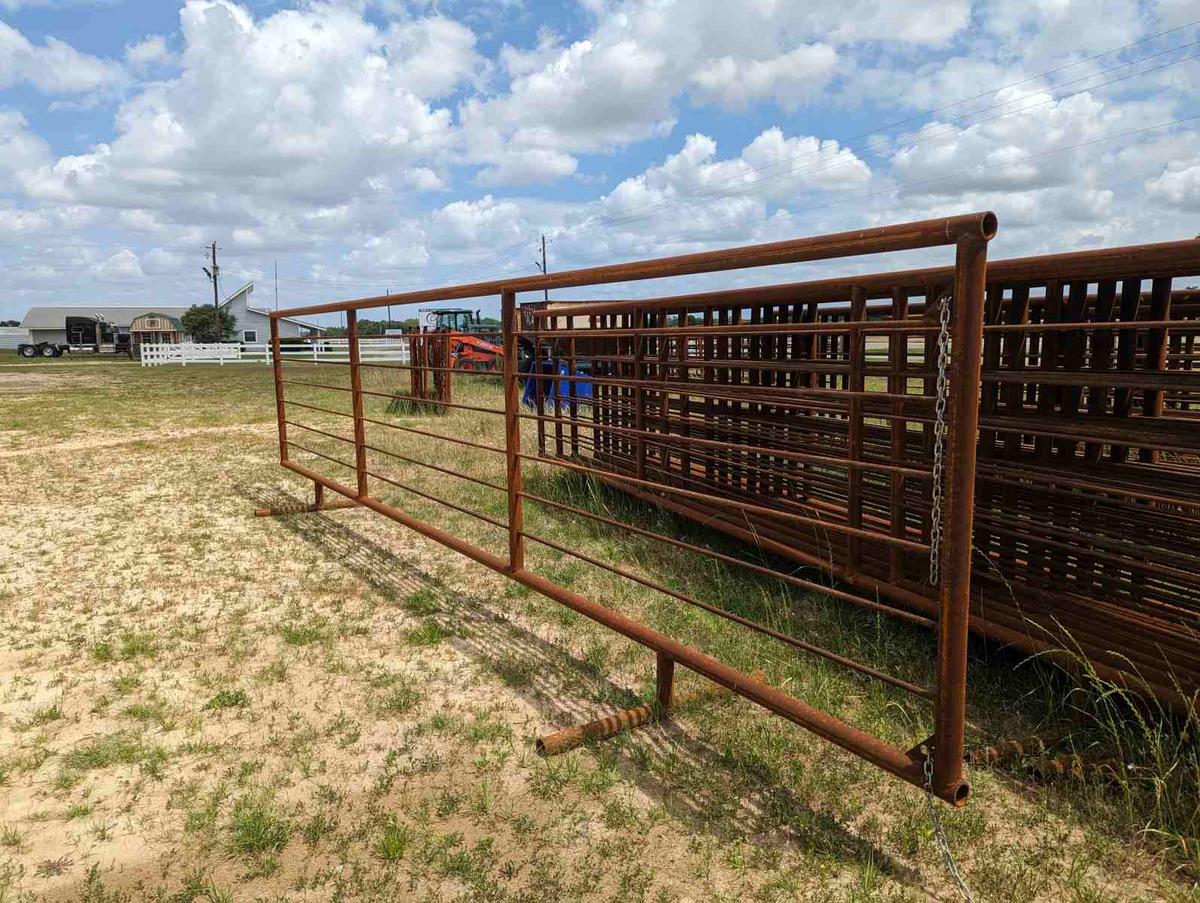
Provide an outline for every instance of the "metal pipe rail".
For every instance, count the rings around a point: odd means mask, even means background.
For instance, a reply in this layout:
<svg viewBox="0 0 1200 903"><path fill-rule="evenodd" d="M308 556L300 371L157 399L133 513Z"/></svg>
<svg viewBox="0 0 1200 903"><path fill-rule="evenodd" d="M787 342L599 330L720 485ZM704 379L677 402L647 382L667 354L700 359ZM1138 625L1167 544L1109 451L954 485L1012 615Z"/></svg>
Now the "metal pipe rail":
<svg viewBox="0 0 1200 903"><path fill-rule="evenodd" d="M1200 700L1200 547L1195 542L1200 481L1200 291L1173 287L1200 275L1200 240L990 262L987 266L975 541L988 566L976 566L972 627L984 634L1037 652L1056 651L1067 664L1081 651L1100 675L1184 708ZM916 478L858 469L853 478L804 465L804 454L846 454L853 460L913 465L928 459L932 419L915 413L935 385L932 312L954 280L954 269L928 269L656 298L552 303L529 312L530 331L548 356L593 361L589 382L600 400L543 399L536 418L545 428L545 455L587 455L618 477L636 477L774 506L793 499L825 506L830 516L861 506L863 526L921 540L928 535L929 507L915 489ZM735 518L717 507L625 485L624 492L805 564L829 557L838 576L855 586L922 611L930 611L913 555L807 538L774 517L747 512ZM576 441L572 429L591 429Z"/></svg>
<svg viewBox="0 0 1200 903"><path fill-rule="evenodd" d="M665 682L675 661L917 786L925 786L923 747L933 750L932 793L955 806L964 804L970 791L963 772L967 626L971 563L970 544L987 244L997 229L994 215L983 213L742 248L310 306L271 314L281 464L287 469L459 552L655 651ZM643 491L738 517L767 519L784 550L799 549L796 537L804 531L854 549L863 562L882 555L927 559L933 548L917 524L891 525L872 509L876 483L927 497L933 477L926 458L873 453L874 417L930 437L935 405L927 379L916 392L892 378L885 393L867 384L868 335L878 333L893 342L934 341L937 325L906 322L830 324L714 324L724 332L683 340L666 323L591 324L596 334L559 337L571 366L565 377L532 375L536 411L522 413L518 349L523 341L539 350L548 330L523 326L517 292L679 276L943 245L956 246L950 366L945 392L947 437L940 581L920 594L921 614L883 603L851 573L845 589L795 575L789 567L753 562L569 505L525 488L526 467L577 473L634 492ZM526 503L563 516L580 517L848 602L938 630L936 683L927 688L705 601L628 567L609 562L525 527ZM910 749L900 749L679 641L543 577L526 558L527 542L543 545L708 613L932 702L933 737ZM490 296L500 296L504 347L503 410L450 400L450 384L458 374L448 359L444 333L411 335L411 365L371 364L358 358L357 312L368 308ZM345 312L350 336L349 387L285 378L279 340L279 316ZM497 554L375 496L371 484L392 486L436 507L468 515L506 534L508 554ZM431 404L434 409L503 415L503 447L489 444L484 426L469 438L405 425L402 414L377 410L384 400ZM440 497L427 484L383 471L384 459L414 466L420 474L458 478L507 495L507 518L501 519ZM433 441L504 456L504 485L481 472L464 472L443 456L417 455L383 435L410 442ZM825 354L787 367L781 375L727 350L731 341L761 344L807 341ZM288 417L288 405L353 420L353 440ZM289 426L355 449L354 462L287 438ZM737 475L719 490L688 474L684 484L663 482L662 474L682 461L698 473ZM830 430L850 416L848 441L806 448L804 430ZM823 488L814 498L763 495L758 489L800 481ZM363 386L362 371L408 377L407 393ZM577 339L629 345L607 356L578 354ZM352 396L350 414L327 408L322 392ZM320 461L356 472L353 484L318 471ZM624 475L604 463L628 452L637 465ZM726 349L719 355L689 355L689 341ZM594 359L599 370L584 378L574 371L575 359ZM850 486L850 501L832 505L839 481ZM296 385L319 395L296 402L287 397ZM595 397L581 401L578 386L590 381ZM735 383L724 378L729 367L741 372ZM549 454L548 442L572 452ZM311 455L316 463L300 463L293 456ZM640 366L631 379L620 370ZM696 380L696 367L711 375Z"/></svg>

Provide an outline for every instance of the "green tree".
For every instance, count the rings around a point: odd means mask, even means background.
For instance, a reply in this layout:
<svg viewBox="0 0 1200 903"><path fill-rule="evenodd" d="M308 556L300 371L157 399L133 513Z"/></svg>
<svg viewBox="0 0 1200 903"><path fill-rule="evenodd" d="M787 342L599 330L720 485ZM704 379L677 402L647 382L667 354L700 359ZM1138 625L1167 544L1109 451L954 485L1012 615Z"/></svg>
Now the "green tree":
<svg viewBox="0 0 1200 903"><path fill-rule="evenodd" d="M221 338L216 338L216 320L212 305L193 305L181 317L183 331L191 336L193 341L200 342L226 341L233 337L236 327L236 319L226 306L220 309Z"/></svg>

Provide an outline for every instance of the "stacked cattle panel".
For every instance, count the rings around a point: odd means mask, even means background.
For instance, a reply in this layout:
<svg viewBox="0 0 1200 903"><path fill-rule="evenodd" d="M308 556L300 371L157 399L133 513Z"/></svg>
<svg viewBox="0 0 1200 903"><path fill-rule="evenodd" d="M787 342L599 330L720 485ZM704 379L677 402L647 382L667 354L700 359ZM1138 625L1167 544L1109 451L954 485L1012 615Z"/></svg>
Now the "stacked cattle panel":
<svg viewBox="0 0 1200 903"><path fill-rule="evenodd" d="M543 354L590 364L591 404L574 400L575 378L537 395L554 428L539 431L542 455L585 458L611 472L621 489L803 564L830 566L843 581L927 612L935 611L927 555L871 542L875 530L929 545L938 375L938 315L951 290L952 270L934 269L656 300L559 305L539 313ZM1175 284L1200 271L1200 241L992 262L989 266L976 498L976 561L972 625L978 631L1034 651L1067 647L1084 654L1106 678L1133 673L1160 698L1175 701L1200 689L1200 395L1196 334L1200 329L1200 295ZM718 509L685 495L689 488L762 504L756 512ZM821 517L828 529L801 528L767 509ZM669 484L685 493L655 492L650 484Z"/></svg>

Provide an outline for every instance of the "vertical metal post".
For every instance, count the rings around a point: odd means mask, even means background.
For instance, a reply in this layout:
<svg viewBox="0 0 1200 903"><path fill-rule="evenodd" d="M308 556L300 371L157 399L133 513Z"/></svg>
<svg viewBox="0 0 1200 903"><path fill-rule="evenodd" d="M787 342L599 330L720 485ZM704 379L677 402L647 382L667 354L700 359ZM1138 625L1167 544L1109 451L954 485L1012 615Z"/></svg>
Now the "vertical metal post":
<svg viewBox="0 0 1200 903"><path fill-rule="evenodd" d="M281 351L278 319L271 316L270 322L273 376L276 400L280 460L282 464L288 462L288 454L285 401L284 395Z"/></svg>
<svg viewBox="0 0 1200 903"><path fill-rule="evenodd" d="M866 349L865 334L862 329L852 327L848 330L849 366L848 388L853 394L848 403L848 420L847 477L848 481L847 512L849 525L856 528L862 528L862 469L850 465L862 460L864 424L862 394L865 390ZM857 574L861 566L861 538L852 535L847 537L847 551L846 570L849 575ZM851 290L849 323L857 323L865 318L866 292L862 287L856 286Z"/></svg>
<svg viewBox="0 0 1200 903"><path fill-rule="evenodd" d="M888 392L899 396L908 394L907 356L909 344L909 333L896 331L889 335L890 374L888 384ZM890 493L891 509L890 514L891 536L905 539L907 532L904 476L894 473L890 477ZM891 410L891 457L893 462L907 462L907 423L904 402L894 401ZM905 323L908 316L908 294L904 288L897 287L893 290L892 307L892 319L895 324ZM889 550L889 580L896 583L902 574L904 557L901 548L893 547Z"/></svg>
<svg viewBox="0 0 1200 903"><path fill-rule="evenodd" d="M646 479L646 445L643 433L645 429L645 391L642 385L646 378L644 364L646 338L642 331L645 325L641 308L635 306L633 314L635 325L635 333L633 339L633 378L636 382L634 392L635 413L634 424L637 434L635 442L635 473L638 479Z"/></svg>
<svg viewBox="0 0 1200 903"><path fill-rule="evenodd" d="M1166 369L1168 351L1167 330L1160 328L1148 331L1145 341L1145 369L1149 372L1159 372ZM1170 319L1171 294L1172 278L1156 278L1152 280L1150 318L1155 321L1162 321ZM1160 389L1147 389L1143 394L1142 417L1161 417L1164 409L1164 392ZM1160 456L1160 450L1142 447L1139 452L1139 458L1141 462L1158 463Z"/></svg>
<svg viewBox="0 0 1200 903"><path fill-rule="evenodd" d="M656 698L655 703L660 717L664 716L670 711L673 700L674 659L659 650L656 654Z"/></svg>
<svg viewBox="0 0 1200 903"><path fill-rule="evenodd" d="M524 571L523 503L523 486L520 454L520 389L518 377L518 331L520 323L514 291L505 289L501 293L501 313L504 352L503 367L505 430L505 446L507 470L507 481L509 541L509 574ZM539 373L530 377L539 382Z"/></svg>
<svg viewBox="0 0 1200 903"><path fill-rule="evenodd" d="M951 339L951 367L947 410L950 417L945 476L945 526L942 539L939 596L940 607L935 718L933 792L945 799L956 799L968 790L963 773L963 760L969 606L972 554L975 471L982 355L984 294L986 271L987 242L976 237L959 238L957 246Z"/></svg>
<svg viewBox="0 0 1200 903"><path fill-rule="evenodd" d="M361 499L367 497L368 490L365 436L365 427L361 378L357 311L349 308L346 313L354 430L355 457L357 481L357 496Z"/></svg>
<svg viewBox="0 0 1200 903"><path fill-rule="evenodd" d="M1137 319L1141 301L1141 279L1130 277L1123 280L1119 306L1119 319L1124 322L1132 321ZM1137 335L1131 330L1120 330L1117 340L1117 371L1130 371L1135 369L1137 345ZM1114 395L1113 416L1123 418L1129 417L1132 410L1133 388L1116 388ZM1116 463L1122 463L1126 460L1128 448L1122 445L1112 444L1110 448L1110 460Z"/></svg>

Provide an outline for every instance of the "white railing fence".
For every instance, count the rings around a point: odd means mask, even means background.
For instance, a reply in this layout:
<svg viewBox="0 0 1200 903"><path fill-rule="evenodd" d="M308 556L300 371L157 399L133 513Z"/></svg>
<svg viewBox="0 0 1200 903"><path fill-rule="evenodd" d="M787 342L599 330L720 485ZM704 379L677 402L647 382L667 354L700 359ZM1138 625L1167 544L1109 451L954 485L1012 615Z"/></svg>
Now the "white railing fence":
<svg viewBox="0 0 1200 903"><path fill-rule="evenodd" d="M242 359L241 346L236 343L143 343L140 347L140 361L142 366L155 366L167 364L179 364L185 366L189 363L216 363L235 362Z"/></svg>
<svg viewBox="0 0 1200 903"><path fill-rule="evenodd" d="M140 346L140 361L142 366L155 366L170 364L185 366L190 363L253 363L268 364L272 361L269 343L191 343L165 344L144 344ZM286 360L349 361L349 344L347 339L324 339L302 344L281 344L281 356ZM408 363L410 359L409 343L406 339L363 337L359 343L360 359L365 362L384 361Z"/></svg>

